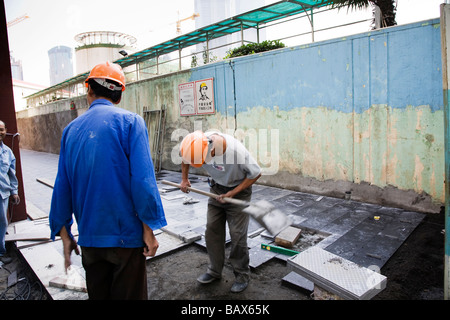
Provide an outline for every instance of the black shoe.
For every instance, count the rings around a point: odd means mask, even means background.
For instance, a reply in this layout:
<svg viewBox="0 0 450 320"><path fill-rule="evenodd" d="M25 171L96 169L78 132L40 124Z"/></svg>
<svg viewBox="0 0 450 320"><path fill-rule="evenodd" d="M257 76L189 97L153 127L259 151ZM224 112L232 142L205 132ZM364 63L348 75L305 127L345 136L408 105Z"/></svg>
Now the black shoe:
<svg viewBox="0 0 450 320"><path fill-rule="evenodd" d="M247 288L248 284L248 282L234 282L234 283L231 288L230 291L234 293L239 293L243 291Z"/></svg>
<svg viewBox="0 0 450 320"><path fill-rule="evenodd" d="M207 273L205 273L198 277L197 280L198 282L204 284L208 284L214 281L220 279L218 278L213 276Z"/></svg>

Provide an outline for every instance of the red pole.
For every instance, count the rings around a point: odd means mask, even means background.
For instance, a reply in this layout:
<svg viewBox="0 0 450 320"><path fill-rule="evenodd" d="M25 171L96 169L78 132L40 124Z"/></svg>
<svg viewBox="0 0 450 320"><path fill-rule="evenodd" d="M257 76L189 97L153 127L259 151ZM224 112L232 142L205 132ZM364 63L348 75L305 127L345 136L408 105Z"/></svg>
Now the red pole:
<svg viewBox="0 0 450 320"><path fill-rule="evenodd" d="M0 0L1 5L0 12L0 118L6 125L8 134L4 142L7 146L11 148L16 158L16 174L19 184L19 195L21 200L19 205L11 207L9 211L12 215L11 220L13 222L27 219L25 200L23 185L22 172L19 145L19 135L17 135L17 124L15 112L12 77L11 70L7 29L6 13L5 12L4 0Z"/></svg>

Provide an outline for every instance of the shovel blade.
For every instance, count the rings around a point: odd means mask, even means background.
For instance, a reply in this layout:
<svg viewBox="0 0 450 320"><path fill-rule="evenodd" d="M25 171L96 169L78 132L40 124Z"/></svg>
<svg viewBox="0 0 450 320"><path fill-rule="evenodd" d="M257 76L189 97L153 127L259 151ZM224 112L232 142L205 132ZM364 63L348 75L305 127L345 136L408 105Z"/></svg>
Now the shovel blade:
<svg viewBox="0 0 450 320"><path fill-rule="evenodd" d="M261 200L251 204L246 208L242 210L250 215L270 233L275 236L284 229L290 226L292 222L289 217L278 209L274 207L271 203L265 200Z"/></svg>

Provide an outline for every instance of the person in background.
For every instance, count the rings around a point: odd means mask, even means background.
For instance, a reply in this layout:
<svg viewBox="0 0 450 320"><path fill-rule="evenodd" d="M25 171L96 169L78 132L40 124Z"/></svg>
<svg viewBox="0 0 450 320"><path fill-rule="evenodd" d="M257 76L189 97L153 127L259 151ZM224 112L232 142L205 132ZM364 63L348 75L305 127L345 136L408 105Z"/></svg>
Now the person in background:
<svg viewBox="0 0 450 320"><path fill-rule="evenodd" d="M2 142L6 136L7 130L5 123L0 120L0 193L1 197L0 202L0 261L4 264L10 263L13 259L6 254L5 237L7 231L8 223L7 210L10 197L13 205L19 204L20 198L18 195L18 181L15 174L16 172L15 168L16 160L12 150Z"/></svg>
<svg viewBox="0 0 450 320"><path fill-rule="evenodd" d="M86 273L86 282L89 299L147 299L147 286L146 257L154 256L159 244L152 230L163 227L167 224L155 177L149 144L148 134L143 118L136 114L114 106L121 101L122 93L125 89L125 77L122 69L119 65L108 62L96 65L91 71L85 83L87 88L87 99L90 106L86 112L71 122L64 130L62 136L57 176L55 181L49 217L52 240L58 235L62 237L65 260L65 269L69 268L71 252L79 254L78 245L82 248L82 263ZM72 212L75 217L78 227L78 244L71 232Z"/></svg>

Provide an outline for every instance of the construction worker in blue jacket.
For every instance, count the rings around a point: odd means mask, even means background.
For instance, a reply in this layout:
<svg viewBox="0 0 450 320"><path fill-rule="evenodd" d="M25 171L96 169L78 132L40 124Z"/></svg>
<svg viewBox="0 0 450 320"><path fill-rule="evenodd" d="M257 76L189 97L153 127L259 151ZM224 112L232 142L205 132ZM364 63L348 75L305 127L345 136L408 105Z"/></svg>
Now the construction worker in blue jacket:
<svg viewBox="0 0 450 320"><path fill-rule="evenodd" d="M57 176L55 181L49 217L52 239L59 235L63 242L66 269L71 265L70 257L72 250L79 254L78 245L82 248L82 263L86 273L87 290L90 299L147 299L146 257L154 256L159 245L153 231L167 225L156 182L150 150L147 130L143 119L139 115L114 106L120 102L125 86L125 77L120 65L107 62L99 64L92 69L86 81L87 99L90 106L86 112L71 122L63 131ZM71 232L72 213L78 225L78 243Z"/></svg>

